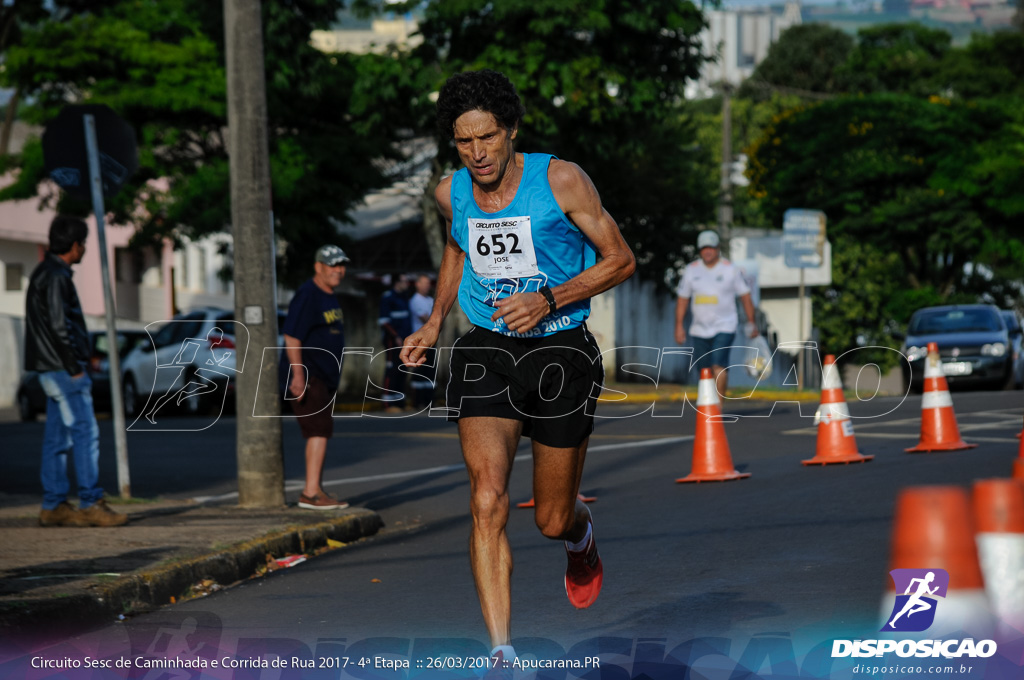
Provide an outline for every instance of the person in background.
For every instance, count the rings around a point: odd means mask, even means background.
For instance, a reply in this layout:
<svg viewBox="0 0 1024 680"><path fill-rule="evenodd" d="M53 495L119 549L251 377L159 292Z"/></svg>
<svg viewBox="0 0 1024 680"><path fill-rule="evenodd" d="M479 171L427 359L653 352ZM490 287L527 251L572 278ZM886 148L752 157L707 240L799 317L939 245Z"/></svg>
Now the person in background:
<svg viewBox="0 0 1024 680"><path fill-rule="evenodd" d="M695 369L699 372L702 368L711 367L719 394L724 396L727 388L729 352L735 338L738 325L736 298L740 299L747 316L746 332L752 339L758 336L751 292L739 268L721 256L719 235L713 231L707 230L698 234L697 245L700 257L685 268L678 287L675 320L675 340L682 346L689 337L694 350ZM689 335L684 328L684 319L692 300L692 319Z"/></svg>
<svg viewBox="0 0 1024 680"><path fill-rule="evenodd" d="M83 219L58 214L51 223L49 233L49 250L31 275L26 299L25 370L38 372L40 383L47 396L47 413L42 450L41 477L44 494L39 520L41 526L107 527L127 524L128 516L110 509L104 498L104 491L99 485L99 430L93 408L91 379L85 369L90 357L90 342L71 267L83 259L88 228ZM73 451L79 503L77 509L68 500L67 456Z"/></svg>
<svg viewBox="0 0 1024 680"><path fill-rule="evenodd" d="M305 482L297 504L301 509L336 510L347 508L349 504L324 491L322 487L322 477L328 443L333 434L333 407L340 379L341 363L345 344L343 312L334 291L343 279L349 259L342 249L335 245L324 245L316 252L313 277L302 285L291 300L282 330L285 345L280 362L282 391L296 416L305 442Z"/></svg>
<svg viewBox="0 0 1024 680"><path fill-rule="evenodd" d="M417 367L411 380L414 405L416 410L428 407L433 400L436 374L436 367L434 363L436 355L434 348L430 348L427 354L427 361L422 365ZM415 292L409 301L411 325L412 333L418 331L429 318L434 304L434 298L430 295L433 283L428 275L419 275L416 279L414 284Z"/></svg>
<svg viewBox="0 0 1024 680"><path fill-rule="evenodd" d="M380 302L379 324L381 329L386 361L384 387L387 392L384 397L388 405L386 411L397 412L403 410L406 403L406 375L401 369L401 363L399 359L399 350L403 345L405 339L412 331L411 315L407 292L409 285L408 280L403 276L397 276L394 280L392 288L383 295Z"/></svg>

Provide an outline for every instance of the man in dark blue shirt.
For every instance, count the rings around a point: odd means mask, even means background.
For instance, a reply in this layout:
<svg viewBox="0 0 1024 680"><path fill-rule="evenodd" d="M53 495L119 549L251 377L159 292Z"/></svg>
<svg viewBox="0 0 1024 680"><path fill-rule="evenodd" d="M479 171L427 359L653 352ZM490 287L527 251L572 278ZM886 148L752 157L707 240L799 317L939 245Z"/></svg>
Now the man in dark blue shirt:
<svg viewBox="0 0 1024 680"><path fill-rule="evenodd" d="M344 342L343 313L334 291L343 279L349 259L340 247L326 244L316 252L314 277L301 286L291 301L283 329L285 348L280 362L282 388L285 400L291 403L306 442L305 453L306 470L304 487L298 502L300 508L330 510L346 508L348 504L325 492L321 485L327 444L333 433L333 407L339 383Z"/></svg>
<svg viewBox="0 0 1024 680"><path fill-rule="evenodd" d="M388 410L395 411L401 410L405 402L405 374L400 371L401 364L399 353L405 339L412 331L411 315L408 298L406 294L409 284L405 276L396 276L392 289L381 297L379 320L386 357L386 365L384 387L387 391L384 398L388 405Z"/></svg>

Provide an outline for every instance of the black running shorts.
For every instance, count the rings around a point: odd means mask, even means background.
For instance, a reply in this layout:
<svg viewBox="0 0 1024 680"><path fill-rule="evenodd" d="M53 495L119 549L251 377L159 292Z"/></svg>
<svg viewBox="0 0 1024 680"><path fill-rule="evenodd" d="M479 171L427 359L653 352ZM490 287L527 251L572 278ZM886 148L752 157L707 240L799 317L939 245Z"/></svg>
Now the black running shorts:
<svg viewBox="0 0 1024 680"><path fill-rule="evenodd" d="M536 338L508 337L476 326L456 342L452 350L451 375L446 394L449 421L472 417L496 417L523 421L524 435L543 445L559 448L576 447L592 433L596 403L603 385L604 373L600 351L592 334L583 326Z"/></svg>

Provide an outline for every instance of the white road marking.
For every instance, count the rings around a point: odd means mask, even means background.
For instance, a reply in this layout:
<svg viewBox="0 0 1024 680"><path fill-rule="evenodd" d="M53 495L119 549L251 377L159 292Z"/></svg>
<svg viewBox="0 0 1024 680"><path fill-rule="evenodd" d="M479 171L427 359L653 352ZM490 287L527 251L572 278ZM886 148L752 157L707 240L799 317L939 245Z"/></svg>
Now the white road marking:
<svg viewBox="0 0 1024 680"><path fill-rule="evenodd" d="M466 469L464 462L450 465L365 476L326 481L321 485L326 488L350 484L450 473ZM684 436L650 439L588 447L588 453L638 447L678 443L693 440L693 435ZM193 498L196 503L220 502L238 498L238 492L231 492L222 495L197 497ZM285 492L300 490L304 487L304 480L290 480L285 483ZM518 461L530 458L533 454L527 453L518 455L513 460Z"/></svg>

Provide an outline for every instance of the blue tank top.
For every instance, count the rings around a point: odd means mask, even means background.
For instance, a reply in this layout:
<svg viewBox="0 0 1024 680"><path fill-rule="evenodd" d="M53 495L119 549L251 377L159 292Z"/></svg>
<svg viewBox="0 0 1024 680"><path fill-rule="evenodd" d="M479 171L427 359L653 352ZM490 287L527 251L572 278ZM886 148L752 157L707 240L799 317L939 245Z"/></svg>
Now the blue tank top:
<svg viewBox="0 0 1024 680"><path fill-rule="evenodd" d="M569 304L546 316L536 327L525 333L510 331L502 320L491 321L495 302L519 292L535 292L545 285L553 288L571 279L596 262L596 251L589 241L561 210L554 197L548 181L547 170L552 156L545 154L524 154L524 171L514 198L508 207L493 213L485 212L475 203L471 176L465 167L454 174L451 185L451 198L453 213L452 236L466 254L459 294L460 306L474 325L512 337L541 337L579 326L586 320L590 312L590 299Z"/></svg>

